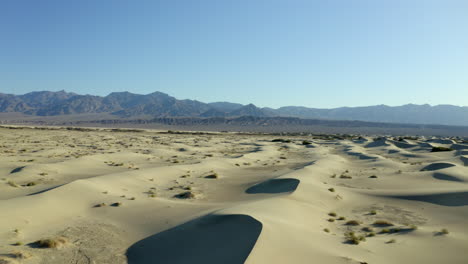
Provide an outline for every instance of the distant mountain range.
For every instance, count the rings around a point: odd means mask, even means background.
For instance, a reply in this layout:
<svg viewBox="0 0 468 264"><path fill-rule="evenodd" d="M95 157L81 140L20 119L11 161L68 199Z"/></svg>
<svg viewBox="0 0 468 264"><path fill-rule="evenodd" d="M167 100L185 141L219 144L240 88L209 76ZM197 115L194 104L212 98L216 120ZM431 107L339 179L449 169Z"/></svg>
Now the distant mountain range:
<svg viewBox="0 0 468 264"><path fill-rule="evenodd" d="M20 95L4 94L0 93L0 112L14 112L37 116L51 116L77 114L102 113L109 113L117 117L128 118L192 117L206 118L215 117L222 117L226 118L246 116L259 117L294 117L306 119L351 120L374 122L381 122L415 124L434 124L468 126L468 107L462 107L450 105L439 105L435 106L410 104L396 107L381 105L362 107L344 107L329 109L322 109L293 106L282 107L277 109L269 108L259 108L252 104L245 105L227 102L204 103L194 100L179 100L164 93L156 92L145 95L135 94L128 92L114 92L104 97L89 95L82 95L60 91L56 92L40 91Z"/></svg>

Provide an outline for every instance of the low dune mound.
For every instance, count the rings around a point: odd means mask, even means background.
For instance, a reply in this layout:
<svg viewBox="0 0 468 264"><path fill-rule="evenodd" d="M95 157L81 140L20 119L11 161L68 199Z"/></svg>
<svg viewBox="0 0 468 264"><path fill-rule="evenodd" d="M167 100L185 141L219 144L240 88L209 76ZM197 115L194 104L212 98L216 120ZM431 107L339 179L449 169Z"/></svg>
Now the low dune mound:
<svg viewBox="0 0 468 264"><path fill-rule="evenodd" d="M262 223L250 216L246 215L207 215L170 229L146 238L136 243L129 248L126 254L128 259L128 264L153 263L169 263L178 264L195 263L216 264L220 263L233 264L244 263L252 250L262 230Z"/></svg>
<svg viewBox="0 0 468 264"><path fill-rule="evenodd" d="M433 163L421 169L421 171L432 171L439 170L456 166L457 165L450 163L446 163L443 162L439 163Z"/></svg>
<svg viewBox="0 0 468 264"><path fill-rule="evenodd" d="M295 191L300 182L298 179L287 178L285 179L276 179L268 180L264 182L257 184L251 187L246 190L246 193L250 194L271 193L269 194L276 193L289 193Z"/></svg>
<svg viewBox="0 0 468 264"><path fill-rule="evenodd" d="M429 194L417 195L402 195L392 196L393 198L397 198L401 199L418 201L435 204L445 206L455 207L456 206L464 206L468 205L468 192L452 192L448 193Z"/></svg>
<svg viewBox="0 0 468 264"><path fill-rule="evenodd" d="M433 178L440 180L450 181L459 182L465 182L465 180L461 179L458 177L444 173L434 173Z"/></svg>

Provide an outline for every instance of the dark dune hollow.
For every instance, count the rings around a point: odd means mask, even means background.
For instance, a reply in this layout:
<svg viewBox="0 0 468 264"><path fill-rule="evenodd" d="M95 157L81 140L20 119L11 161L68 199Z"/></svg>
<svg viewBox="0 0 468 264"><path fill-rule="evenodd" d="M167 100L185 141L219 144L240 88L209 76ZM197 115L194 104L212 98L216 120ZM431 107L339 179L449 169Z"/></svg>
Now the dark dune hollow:
<svg viewBox="0 0 468 264"><path fill-rule="evenodd" d="M456 165L449 163L433 163L421 169L421 171L432 171L439 170L451 167L453 167Z"/></svg>
<svg viewBox="0 0 468 264"><path fill-rule="evenodd" d="M162 263L180 264L193 263L216 264L222 263L229 264L240 264L245 262L256 242L262 230L262 224L251 216L245 215L207 215L170 229L146 238L134 244L126 252L129 264L139 264Z"/></svg>
<svg viewBox="0 0 468 264"><path fill-rule="evenodd" d="M251 187L246 190L246 193L251 194L270 193L284 193L291 192L295 191L297 187L300 182L298 179L293 179L287 178L289 179L272 179L255 185Z"/></svg>
<svg viewBox="0 0 468 264"><path fill-rule="evenodd" d="M438 194L418 195L396 196L391 197L395 198L418 201L430 203L445 206L464 206L468 205L468 192L455 192L453 193L442 193Z"/></svg>

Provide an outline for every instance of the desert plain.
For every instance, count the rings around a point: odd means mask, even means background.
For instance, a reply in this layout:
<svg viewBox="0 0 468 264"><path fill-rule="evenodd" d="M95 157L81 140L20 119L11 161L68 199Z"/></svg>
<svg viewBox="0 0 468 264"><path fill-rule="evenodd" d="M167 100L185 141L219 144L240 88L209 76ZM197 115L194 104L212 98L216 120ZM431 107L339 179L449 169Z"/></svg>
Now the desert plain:
<svg viewBox="0 0 468 264"><path fill-rule="evenodd" d="M441 263L468 264L468 142L459 138L374 136L279 135L220 132L207 133L125 129L2 126L0 130L0 264L31 263L57 264L114 263L240 263L263 264L302 263L363 263L376 264L407 263L416 264Z"/></svg>

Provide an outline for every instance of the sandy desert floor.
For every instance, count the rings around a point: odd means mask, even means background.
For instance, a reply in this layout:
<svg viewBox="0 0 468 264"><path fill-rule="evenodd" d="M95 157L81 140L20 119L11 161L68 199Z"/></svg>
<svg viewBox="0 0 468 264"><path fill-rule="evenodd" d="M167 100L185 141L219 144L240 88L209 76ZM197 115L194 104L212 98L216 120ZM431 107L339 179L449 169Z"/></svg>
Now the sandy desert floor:
<svg viewBox="0 0 468 264"><path fill-rule="evenodd" d="M355 137L343 139L308 136L241 135L228 133L192 134L164 133L160 131L129 131L10 128L2 127L0 134L0 263L74 263L209 263L366 263L373 264L396 263L468 263L468 143L448 139ZM433 147L447 147L453 151L431 152Z"/></svg>

